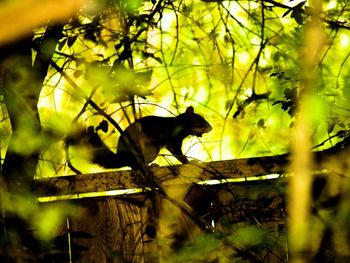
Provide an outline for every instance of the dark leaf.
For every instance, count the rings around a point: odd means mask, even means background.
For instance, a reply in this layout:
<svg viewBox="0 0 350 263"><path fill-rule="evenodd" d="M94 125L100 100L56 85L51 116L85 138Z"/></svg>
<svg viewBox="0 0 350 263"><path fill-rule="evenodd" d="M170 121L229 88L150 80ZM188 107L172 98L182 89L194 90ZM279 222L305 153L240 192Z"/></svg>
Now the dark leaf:
<svg viewBox="0 0 350 263"><path fill-rule="evenodd" d="M288 98L292 96L292 90L290 88L286 88L284 91L284 95L287 99Z"/></svg>
<svg viewBox="0 0 350 263"><path fill-rule="evenodd" d="M116 51L120 51L118 50L123 47L123 43L121 42L117 44L116 44L114 48L115 48Z"/></svg>
<svg viewBox="0 0 350 263"><path fill-rule="evenodd" d="M265 124L264 119L260 119L257 124L257 126L260 128L264 128L262 129L266 128Z"/></svg>
<svg viewBox="0 0 350 263"><path fill-rule="evenodd" d="M284 74L286 74L282 71L283 72L274 72L270 74L270 77L277 77L279 79L284 79Z"/></svg>
<svg viewBox="0 0 350 263"><path fill-rule="evenodd" d="M296 89L286 88L284 91L284 95L286 99L291 100L295 100L296 98Z"/></svg>
<svg viewBox="0 0 350 263"><path fill-rule="evenodd" d="M76 35L72 37L69 37L67 43L68 47L71 47L76 41L78 36Z"/></svg>
<svg viewBox="0 0 350 263"><path fill-rule="evenodd" d="M337 123L333 122L329 124L328 127L327 132L330 133L333 131L336 124Z"/></svg>
<svg viewBox="0 0 350 263"><path fill-rule="evenodd" d="M278 100L280 101L276 101L272 104L273 106L279 104L283 103L285 101Z"/></svg>
<svg viewBox="0 0 350 263"><path fill-rule="evenodd" d="M346 125L343 123L340 123L338 124L339 126L340 127L344 129L346 129Z"/></svg>
<svg viewBox="0 0 350 263"><path fill-rule="evenodd" d="M59 40L58 46L58 50L61 51L64 46L67 42L67 38L62 39L60 42Z"/></svg>
<svg viewBox="0 0 350 263"><path fill-rule="evenodd" d="M108 130L108 122L105 120L104 120L99 124L98 128L100 128L105 134Z"/></svg>
<svg viewBox="0 0 350 263"><path fill-rule="evenodd" d="M163 63L162 59L158 57L154 56L153 59L154 59L161 64Z"/></svg>
<svg viewBox="0 0 350 263"><path fill-rule="evenodd" d="M143 57L147 59L148 58L152 58L158 62L162 64L163 62L161 58L155 56L154 54L146 52L142 52Z"/></svg>
<svg viewBox="0 0 350 263"><path fill-rule="evenodd" d="M288 114L292 116L293 116L296 110L296 106L294 105L290 106L290 109L288 110Z"/></svg>
<svg viewBox="0 0 350 263"><path fill-rule="evenodd" d="M290 106L288 102L283 102L281 107L283 111L284 110L285 111L289 109Z"/></svg>
<svg viewBox="0 0 350 263"><path fill-rule="evenodd" d="M270 77L278 76L280 73L281 72L274 72L270 74Z"/></svg>
<svg viewBox="0 0 350 263"><path fill-rule="evenodd" d="M303 25L303 18L300 10L296 9L292 12L291 16L299 25Z"/></svg>

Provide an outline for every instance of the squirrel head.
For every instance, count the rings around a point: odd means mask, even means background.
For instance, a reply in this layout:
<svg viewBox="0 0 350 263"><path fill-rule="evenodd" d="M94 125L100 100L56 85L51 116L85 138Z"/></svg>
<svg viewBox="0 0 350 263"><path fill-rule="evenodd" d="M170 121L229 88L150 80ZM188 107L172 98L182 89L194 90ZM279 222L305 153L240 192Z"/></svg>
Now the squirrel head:
<svg viewBox="0 0 350 263"><path fill-rule="evenodd" d="M194 113L194 109L191 105L186 109L185 113L181 114L185 119L189 131L188 131L190 135L194 135L200 137L205 133L212 131L212 127L201 115Z"/></svg>

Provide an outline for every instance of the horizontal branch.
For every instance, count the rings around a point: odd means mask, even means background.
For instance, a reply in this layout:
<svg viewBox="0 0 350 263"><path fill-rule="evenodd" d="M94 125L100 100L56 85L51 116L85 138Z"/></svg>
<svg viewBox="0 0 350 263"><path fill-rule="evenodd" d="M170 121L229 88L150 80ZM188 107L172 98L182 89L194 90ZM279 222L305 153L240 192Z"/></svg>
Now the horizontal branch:
<svg viewBox="0 0 350 263"><path fill-rule="evenodd" d="M206 163L191 163L183 165L168 166L158 167L159 166L150 167L150 171L158 183L164 186L198 183L210 184L210 180L216 180L220 183L231 182L235 179L243 179L235 181L248 181L253 177L258 177L263 175L288 173L289 154L266 157L259 157L221 161ZM118 193L133 193L135 189L147 189L147 183L143 182L144 178L138 171L125 170L90 174L84 174L47 178L34 180L38 195L42 197L46 196L75 195L95 192L121 191ZM350 148L350 139L346 137L343 141L328 149L323 151L314 152L314 166L313 168L315 172L335 173L343 176L347 176Z"/></svg>
<svg viewBox="0 0 350 263"><path fill-rule="evenodd" d="M201 182L211 180L225 180L233 178L242 178L274 173L284 173L286 164L288 163L286 154L272 157L263 157L212 162L208 163L192 163L184 165L157 167L151 167L150 170L154 177L165 186L169 185L188 184ZM146 185L141 181L143 176L136 171L126 170L122 171L118 171L89 174L84 174L56 177L34 180L39 196L60 195L72 195L81 193L96 192L102 192L114 190L131 189L139 188Z"/></svg>

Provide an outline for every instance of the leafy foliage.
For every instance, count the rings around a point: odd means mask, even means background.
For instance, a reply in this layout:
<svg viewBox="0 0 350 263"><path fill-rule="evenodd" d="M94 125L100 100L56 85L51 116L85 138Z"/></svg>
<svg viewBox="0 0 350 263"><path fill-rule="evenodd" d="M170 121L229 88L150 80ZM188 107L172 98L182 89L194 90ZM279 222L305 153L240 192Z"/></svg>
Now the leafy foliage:
<svg viewBox="0 0 350 263"><path fill-rule="evenodd" d="M289 150L289 132L297 112L297 102L303 89L302 54L305 50L303 32L310 22L312 9L307 1L291 1L288 5L272 1L260 3L239 3L235 1L186 1L179 3L164 1L113 1L99 3L94 11L84 11L67 23L53 61L57 65L50 72L39 103L43 121L48 122L51 117L44 112L54 103L58 114L65 113L73 121L96 126L105 117L78 97L90 98L123 128L134 119L144 114L169 114L166 110L172 105L172 111L182 112L178 109L193 104L198 111L205 110L215 129L202 147L209 153L198 156L200 145L192 148L193 141L187 143L188 155L204 160L216 160L237 157L279 154ZM348 76L346 66L347 54L341 47L349 37L344 22L336 17L336 10L341 10L346 18L345 2L329 2L322 17L329 40L324 46L322 58L316 69L318 76L317 90L312 91L321 98L317 106L327 109L314 116L319 121L313 125L315 146L326 140L325 147L329 147L334 137L329 142L327 132L335 119L347 126L346 115L347 96L342 96ZM57 162L43 164L44 170L38 170L39 174L49 174L53 172L63 174L69 173L62 154L59 166ZM112 131L102 136L107 145L115 147L118 135ZM264 130L251 128L260 120L264 121ZM96 167L85 166L84 171L95 171ZM66 72L60 78L58 70ZM335 56L340 57L336 62L331 59ZM75 158L72 150L72 164ZM335 134L340 126L336 126ZM51 159L44 156L45 161Z"/></svg>
<svg viewBox="0 0 350 263"><path fill-rule="evenodd" d="M197 0L175 1L160 0L140 1L115 0L111 1L91 1L95 5L83 9L65 23L50 41L46 41L47 34L53 27L36 28L34 37L27 42L32 49L32 56L25 62L42 74L47 74L41 88L40 78L31 78L31 73L17 63L24 60L18 57L12 61L7 59L5 52L1 54L1 86L5 81L11 89L2 89L1 125L1 158L7 152L11 129L15 131L11 139L13 146L9 149L22 157L14 164L19 164L30 155L40 153L40 160L36 169L36 177L100 171L100 168L90 163L90 151L81 140L80 145L68 148L67 141L74 141L88 126L99 127L103 132L101 136L108 147L114 151L119 132L134 120L145 115L176 115L191 104L207 118L215 130L200 142L190 138L185 144L186 154L192 158L205 161L281 154L289 151L291 129L299 113L298 109L300 100L305 91L307 74L316 75L308 104L312 105L310 115L313 148L326 149L349 136L349 49L350 33L348 0L325 0L320 18L324 31L324 41L315 66L305 73L306 44L313 39L305 39L305 33L312 24L314 9L310 1L233 1ZM253 226L246 226L224 240L237 249L232 257L254 261L263 246L271 242L266 231ZM205 235L197 247L188 247L184 257L202 258L202 248L210 252L218 247L217 240ZM22 116L18 111L35 110L37 105L43 132L39 131L39 125ZM155 162L162 164L171 164L176 162L165 154ZM22 95L22 107L12 107L14 99L6 97ZM20 117L15 120L8 115L14 108ZM49 56L52 45L56 47L53 56ZM347 218L346 211L338 216ZM328 203L338 202L335 197ZM34 210L29 210L23 213L32 214ZM4 69L9 69L13 74L8 74ZM24 229L19 221L18 228ZM38 114L31 112L32 117Z"/></svg>

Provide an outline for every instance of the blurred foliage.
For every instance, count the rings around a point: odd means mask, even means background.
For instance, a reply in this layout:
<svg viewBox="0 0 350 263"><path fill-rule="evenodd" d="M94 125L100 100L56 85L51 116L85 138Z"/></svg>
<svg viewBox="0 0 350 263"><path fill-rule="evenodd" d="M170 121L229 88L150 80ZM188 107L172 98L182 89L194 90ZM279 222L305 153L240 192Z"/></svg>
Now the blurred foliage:
<svg viewBox="0 0 350 263"><path fill-rule="evenodd" d="M194 159L209 161L282 154L289 151L291 131L298 113L297 104L303 91L304 83L303 60L306 51L304 33L310 22L310 15L313 11L310 1L244 1L186 0L182 1L148 0L95 0L88 4L77 14L65 20L62 35L57 44L44 84L41 90L38 105L43 132L39 133L24 120L19 132L13 135L16 152L26 155L41 149L36 178L70 174L76 172L67 162L68 155L65 151L65 139L80 134L81 130L91 125L96 126L109 116L118 124L102 135L105 144L115 151L118 133L136 118L148 115L175 116L191 105L209 121L214 129L199 141L195 138L188 138L184 146L186 155ZM309 103L312 107L311 115L312 143L319 150L328 148L344 138L349 129L350 67L348 62L350 49L349 0L325 0L321 17L326 37L313 73L317 76ZM241 250L241 256L251 257L246 252L271 242L264 231L254 226L248 226L238 230L225 240ZM69 160L73 166L85 173L99 171L99 167L89 162L89 150L83 143L68 150ZM5 156L11 131L11 124L6 109L2 103L0 112L1 160ZM217 240L200 236L198 247L188 247L184 257L190 255L199 260L202 249L210 251L217 249ZM55 226L54 221L61 217L60 210L46 210L43 214L34 217L46 222L38 233L45 240L47 230ZM44 44L42 40L47 29L39 20L28 24L37 26L32 42L33 58L37 57ZM38 213L36 208L22 210L23 200L12 204L20 218ZM176 162L165 154L155 162L162 164L171 164ZM345 207L337 217L345 223L348 219L349 210ZM51 10L55 21L68 17L66 12L57 14ZM29 74L19 69L14 79L21 79L21 74ZM23 9L16 17L26 18L23 13L33 13ZM339 240L345 239L338 229L332 235L341 236ZM10 25L10 20L5 22L0 15L1 25ZM27 24L23 29L25 34L28 30Z"/></svg>

